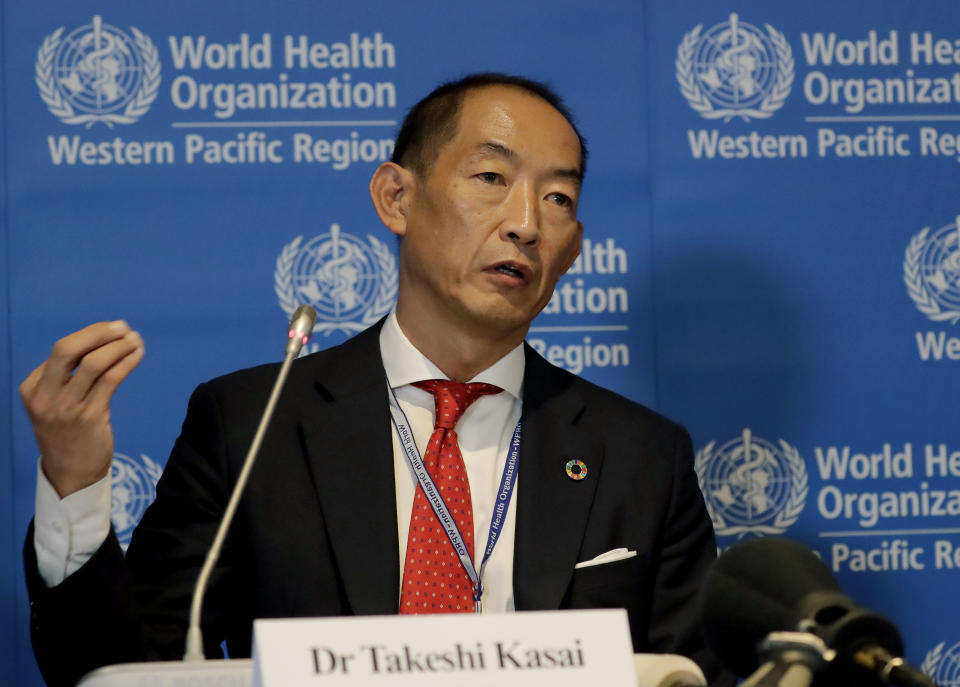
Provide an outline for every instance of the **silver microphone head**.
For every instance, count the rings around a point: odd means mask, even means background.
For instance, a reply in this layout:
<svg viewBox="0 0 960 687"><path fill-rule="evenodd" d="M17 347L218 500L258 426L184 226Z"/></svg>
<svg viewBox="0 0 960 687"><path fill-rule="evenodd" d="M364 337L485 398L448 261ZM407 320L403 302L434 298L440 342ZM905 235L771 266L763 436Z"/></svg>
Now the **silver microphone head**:
<svg viewBox="0 0 960 687"><path fill-rule="evenodd" d="M298 355L303 345L306 344L312 334L317 315L313 307L309 305L300 305L291 318L288 330L288 341L286 347L286 354Z"/></svg>
<svg viewBox="0 0 960 687"><path fill-rule="evenodd" d="M634 654L634 666L637 680L636 687L705 687L707 682L703 673L697 664L687 657L671 654Z"/></svg>

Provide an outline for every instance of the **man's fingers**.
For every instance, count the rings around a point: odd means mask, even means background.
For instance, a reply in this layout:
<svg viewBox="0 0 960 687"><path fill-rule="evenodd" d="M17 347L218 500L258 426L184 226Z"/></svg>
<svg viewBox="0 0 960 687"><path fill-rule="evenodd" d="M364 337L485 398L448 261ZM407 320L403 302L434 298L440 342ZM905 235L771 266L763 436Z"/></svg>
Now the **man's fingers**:
<svg viewBox="0 0 960 687"><path fill-rule="evenodd" d="M99 380L105 376L115 377L114 367L137 349L143 346L142 340L136 332L131 331L121 338L102 345L85 354L78 362L72 376L63 388L64 398L68 402L78 404L88 400L92 394L92 390Z"/></svg>
<svg viewBox="0 0 960 687"><path fill-rule="evenodd" d="M133 339L134 347L125 354L122 358L114 363L96 379L86 399L88 405L95 407L106 406L118 386L140 362L143 358L145 350L142 340L136 332L130 332L125 339Z"/></svg>
<svg viewBox="0 0 960 687"><path fill-rule="evenodd" d="M94 323L61 339L55 344L49 357L42 367L42 373L38 382L38 390L53 397L59 393L61 387L68 381L70 374L85 355L102 346L125 336L130 330L126 322L122 321Z"/></svg>
<svg viewBox="0 0 960 687"><path fill-rule="evenodd" d="M43 373L46 363L43 363L36 368L24 379L19 388L20 395L24 405L33 395L33 393Z"/></svg>

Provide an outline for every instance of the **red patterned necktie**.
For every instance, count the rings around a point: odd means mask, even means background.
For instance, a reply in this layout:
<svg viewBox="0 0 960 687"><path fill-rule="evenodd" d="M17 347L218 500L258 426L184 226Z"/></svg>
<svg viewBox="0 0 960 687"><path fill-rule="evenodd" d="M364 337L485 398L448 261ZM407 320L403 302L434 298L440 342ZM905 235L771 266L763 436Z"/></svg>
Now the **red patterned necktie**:
<svg viewBox="0 0 960 687"><path fill-rule="evenodd" d="M418 483L414 499L405 557L400 604L400 614L472 612L475 608L471 581L421 487ZM493 385L481 383L465 384L447 380L429 380L413 384L434 394L436 413L435 426L423 458L424 464L458 526L472 559L474 550L473 513L469 482L454 427L465 410L480 396L499 393L503 390Z"/></svg>

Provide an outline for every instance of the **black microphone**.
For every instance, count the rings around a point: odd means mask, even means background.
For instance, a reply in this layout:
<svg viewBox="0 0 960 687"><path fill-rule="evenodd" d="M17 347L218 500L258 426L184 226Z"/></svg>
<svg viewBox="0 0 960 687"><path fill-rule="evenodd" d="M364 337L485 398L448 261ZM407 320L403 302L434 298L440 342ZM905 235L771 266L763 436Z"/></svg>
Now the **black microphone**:
<svg viewBox="0 0 960 687"><path fill-rule="evenodd" d="M831 571L812 551L793 541L775 538L760 538L736 544L719 557L705 578L699 601L702 631L707 645L732 672L742 676L751 675L759 666L758 647L773 632L800 632L815 635L834 653L825 658L828 671L867 671L884 683L906 687L934 687L934 681L902 661L903 642L895 625L885 617L857 605L842 593Z"/></svg>

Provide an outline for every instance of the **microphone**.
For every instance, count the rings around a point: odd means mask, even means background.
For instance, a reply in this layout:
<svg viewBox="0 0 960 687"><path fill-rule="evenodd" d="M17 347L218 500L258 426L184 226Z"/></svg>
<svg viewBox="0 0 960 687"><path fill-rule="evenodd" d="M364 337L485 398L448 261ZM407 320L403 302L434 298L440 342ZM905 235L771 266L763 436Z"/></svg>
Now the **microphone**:
<svg viewBox="0 0 960 687"><path fill-rule="evenodd" d="M634 654L634 666L637 682L637 687L706 687L707 682L699 666L692 660L684 656L669 654L651 654Z"/></svg>
<svg viewBox="0 0 960 687"><path fill-rule="evenodd" d="M250 446L217 532L197 580L192 600L184 661L201 661L205 659L200 622L200 617L204 593L210 576L218 558L226 535L273 413L282 388L287 378L292 361L297 357L312 333L316 317L316 311L309 305L301 305L295 312L289 324L285 356L252 442Z"/></svg>
<svg viewBox="0 0 960 687"><path fill-rule="evenodd" d="M297 308L292 317L290 322L288 334L288 340L285 351L285 355L294 357L298 356L303 345L307 343L313 331L317 314L313 307L306 305L302 305Z"/></svg>
<svg viewBox="0 0 960 687"><path fill-rule="evenodd" d="M867 671L884 683L904 687L935 687L931 679L902 661L903 642L895 625L885 617L857 605L842 593L831 571L812 551L793 541L775 538L760 538L736 544L719 557L705 578L699 601L702 630L707 645L731 671L743 677L754 673L759 666L757 648L774 633L803 633L797 638L809 654L813 643L803 638L812 635L823 642L817 661L811 663L817 670L842 671ZM797 641L778 641L776 636L766 645L773 652L798 646Z"/></svg>

